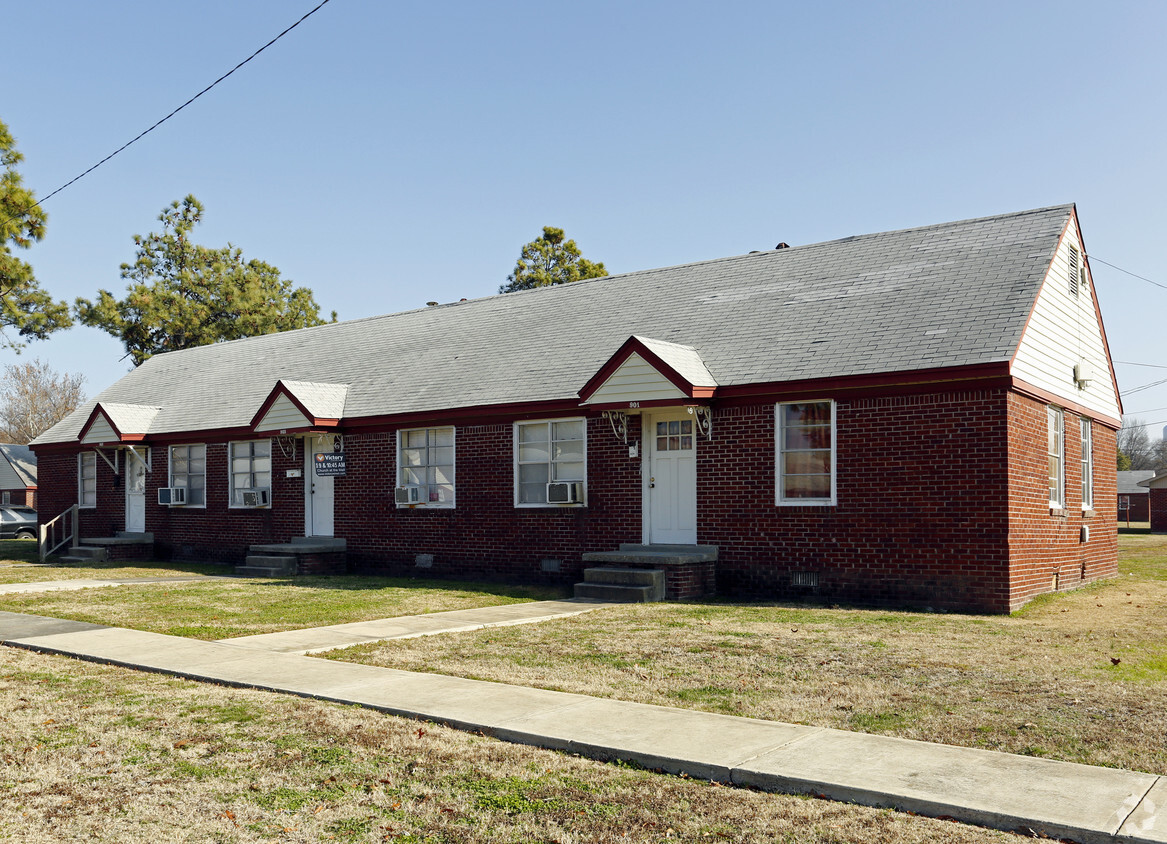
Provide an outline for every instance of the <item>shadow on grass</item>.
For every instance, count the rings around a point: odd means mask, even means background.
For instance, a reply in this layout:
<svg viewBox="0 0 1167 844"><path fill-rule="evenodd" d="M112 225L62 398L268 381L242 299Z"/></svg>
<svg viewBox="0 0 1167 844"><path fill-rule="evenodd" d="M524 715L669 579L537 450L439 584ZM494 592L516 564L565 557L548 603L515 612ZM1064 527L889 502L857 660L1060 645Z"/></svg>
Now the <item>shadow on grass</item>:
<svg viewBox="0 0 1167 844"><path fill-rule="evenodd" d="M332 575L328 576L302 576L266 579L258 579L254 581L256 588L294 588L329 589L345 591L356 591L390 589L421 589L437 591L464 592L468 591L510 598L532 600L558 600L570 596L569 587L557 585L518 584L447 579L369 576L363 575Z"/></svg>

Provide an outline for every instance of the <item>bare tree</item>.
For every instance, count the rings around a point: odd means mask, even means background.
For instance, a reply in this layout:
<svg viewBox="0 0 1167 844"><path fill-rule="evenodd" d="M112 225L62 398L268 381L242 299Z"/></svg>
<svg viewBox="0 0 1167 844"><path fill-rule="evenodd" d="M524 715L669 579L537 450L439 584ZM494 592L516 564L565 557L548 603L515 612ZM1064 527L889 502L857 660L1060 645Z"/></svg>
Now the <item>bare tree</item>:
<svg viewBox="0 0 1167 844"><path fill-rule="evenodd" d="M37 360L5 366L4 376L0 383L0 441L18 444L26 444L69 414L85 400L82 375L59 374L47 364Z"/></svg>

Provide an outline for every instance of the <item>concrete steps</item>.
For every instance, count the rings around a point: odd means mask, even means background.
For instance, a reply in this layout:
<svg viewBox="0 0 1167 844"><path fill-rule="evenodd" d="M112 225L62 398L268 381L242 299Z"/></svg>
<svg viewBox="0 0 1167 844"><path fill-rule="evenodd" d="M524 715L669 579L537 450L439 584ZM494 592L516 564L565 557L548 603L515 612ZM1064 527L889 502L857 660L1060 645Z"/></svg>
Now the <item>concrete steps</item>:
<svg viewBox="0 0 1167 844"><path fill-rule="evenodd" d="M646 564L670 566L717 561L718 551L717 546L648 544L620 544L617 551L585 553L582 558L585 562L629 564Z"/></svg>
<svg viewBox="0 0 1167 844"><path fill-rule="evenodd" d="M236 575L244 577L287 577L300 575L344 573L344 560L347 544L345 539L330 537L296 537L289 542L251 545L244 564L235 567Z"/></svg>
<svg viewBox="0 0 1167 844"><path fill-rule="evenodd" d="M613 566L590 567L584 570L585 581L574 585L574 597L586 599L626 603L663 601L665 596L665 574L663 570L634 568Z"/></svg>
<svg viewBox="0 0 1167 844"><path fill-rule="evenodd" d="M245 564L234 567L236 576L259 578L270 578L294 576L297 572L298 564L295 556L291 556L271 554L249 554L246 558Z"/></svg>
<svg viewBox="0 0 1167 844"><path fill-rule="evenodd" d="M58 561L64 563L88 563L99 562L108 560L108 552L106 548L95 546L80 545L69 549L67 554L58 556Z"/></svg>

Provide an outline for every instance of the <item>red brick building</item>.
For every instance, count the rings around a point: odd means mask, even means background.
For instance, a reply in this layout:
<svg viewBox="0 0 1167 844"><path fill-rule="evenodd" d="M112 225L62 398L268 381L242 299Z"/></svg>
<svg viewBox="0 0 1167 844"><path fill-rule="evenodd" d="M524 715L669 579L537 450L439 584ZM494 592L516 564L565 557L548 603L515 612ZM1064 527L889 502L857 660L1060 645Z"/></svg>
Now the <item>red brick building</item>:
<svg viewBox="0 0 1167 844"><path fill-rule="evenodd" d="M1146 488L1148 495L1148 516L1150 524L1150 529L1154 532L1167 532L1167 470L1159 470L1146 479L1139 481L1139 486Z"/></svg>
<svg viewBox="0 0 1167 844"><path fill-rule="evenodd" d="M41 512L47 518L78 503L85 536L150 533L156 555L239 563L257 546L342 538L350 570L572 583L597 556L629 562L654 553L696 562L666 569L670 598L707 592L1007 612L1040 594L1116 573L1115 435L1122 413L1075 209L1062 206L645 271L157 355L33 443L41 460Z"/></svg>
<svg viewBox="0 0 1167 844"><path fill-rule="evenodd" d="M9 505L30 507L35 509L37 505L37 457L27 445L0 444L0 505Z"/></svg>

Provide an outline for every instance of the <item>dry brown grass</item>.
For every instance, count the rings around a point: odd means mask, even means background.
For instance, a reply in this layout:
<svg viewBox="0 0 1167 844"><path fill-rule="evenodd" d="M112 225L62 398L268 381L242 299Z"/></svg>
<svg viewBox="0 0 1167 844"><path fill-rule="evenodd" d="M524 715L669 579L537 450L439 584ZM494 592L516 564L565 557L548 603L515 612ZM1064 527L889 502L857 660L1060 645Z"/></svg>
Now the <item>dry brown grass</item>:
<svg viewBox="0 0 1167 844"><path fill-rule="evenodd" d="M1167 774L1167 572L1167 535L1122 536L1122 575L1112 581L1042 599L1010 618L764 605L633 605L543 624L377 644L333 653L328 656L409 670L436 672L613 698L890 735Z"/></svg>
<svg viewBox="0 0 1167 844"><path fill-rule="evenodd" d="M887 811L717 786L500 742L355 708L185 681L0 647L0 840L27 842L315 842L320 841L397 842L798 842L840 844L867 842L973 843L1017 840L1015 836Z"/></svg>

